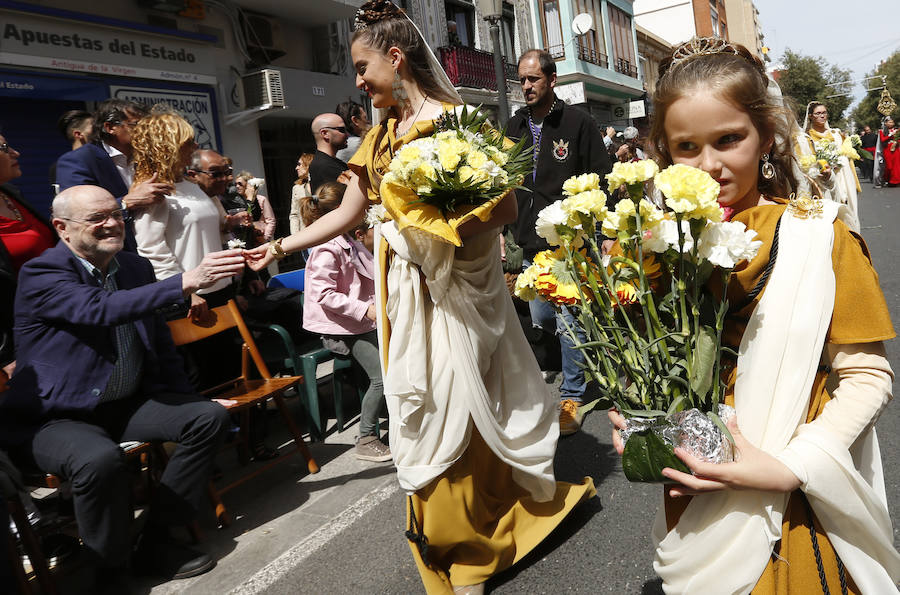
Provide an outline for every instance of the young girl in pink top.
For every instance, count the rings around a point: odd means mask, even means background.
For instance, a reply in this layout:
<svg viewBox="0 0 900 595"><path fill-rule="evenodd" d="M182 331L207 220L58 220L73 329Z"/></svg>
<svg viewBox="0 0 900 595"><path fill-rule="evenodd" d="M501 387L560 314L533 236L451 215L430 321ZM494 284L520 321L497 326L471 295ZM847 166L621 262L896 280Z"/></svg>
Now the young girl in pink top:
<svg viewBox="0 0 900 595"><path fill-rule="evenodd" d="M360 423L360 432L355 451L356 457L363 460L380 462L392 459L389 447L380 441L378 434L378 414L384 401L382 379L375 322L376 316L375 302L374 263L372 252L373 231L362 224L352 231L356 239L348 234L344 234L313 248L307 261L305 276L303 327L308 331L321 334L323 345L335 353L350 355L369 376L369 386L362 400ZM300 211L304 225L308 225L340 205L346 186L335 181L321 185L318 194L301 198Z"/></svg>

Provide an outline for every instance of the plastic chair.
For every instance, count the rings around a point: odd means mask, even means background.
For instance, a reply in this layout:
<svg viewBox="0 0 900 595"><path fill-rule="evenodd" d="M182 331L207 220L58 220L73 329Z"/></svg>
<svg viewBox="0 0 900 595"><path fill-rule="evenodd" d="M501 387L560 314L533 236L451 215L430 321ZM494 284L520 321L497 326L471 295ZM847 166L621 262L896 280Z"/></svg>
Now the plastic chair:
<svg viewBox="0 0 900 595"><path fill-rule="evenodd" d="M323 440L327 430L324 426L318 392L317 367L321 363L333 360L332 379L332 389L338 431L344 430L346 420L343 408L343 379L355 384L349 375L352 371L352 359L348 356L342 356L322 347L311 348L312 344L304 346L308 351L301 352L288 331L280 325L251 325L252 330L265 333L260 340L261 350L265 359L297 376L302 376L301 402L309 420L310 439ZM357 387L361 399L365 392Z"/></svg>
<svg viewBox="0 0 900 595"><path fill-rule="evenodd" d="M302 292L305 286L305 269L298 269L298 270L281 273L275 275L270 278L267 284L267 288L284 288L295 289Z"/></svg>

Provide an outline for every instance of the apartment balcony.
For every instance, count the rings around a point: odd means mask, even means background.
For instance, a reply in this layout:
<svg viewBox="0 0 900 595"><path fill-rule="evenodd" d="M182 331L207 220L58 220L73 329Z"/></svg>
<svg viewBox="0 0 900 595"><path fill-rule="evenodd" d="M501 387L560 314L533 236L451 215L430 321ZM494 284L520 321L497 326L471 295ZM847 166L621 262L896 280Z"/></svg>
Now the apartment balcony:
<svg viewBox="0 0 900 595"><path fill-rule="evenodd" d="M459 87L468 87L478 89L484 89L497 90L497 85L494 68L493 54L491 53L464 46L439 47L440 61L453 85ZM518 80L517 65L508 63L504 60L504 72L507 80Z"/></svg>
<svg viewBox="0 0 900 595"><path fill-rule="evenodd" d="M615 71L630 77L634 78L638 78L638 71L636 66L626 59L619 58L615 60Z"/></svg>
<svg viewBox="0 0 900 595"><path fill-rule="evenodd" d="M565 58L565 48L564 44L559 44L555 45L552 45L545 48L545 51L547 51L555 61L564 60Z"/></svg>
<svg viewBox="0 0 900 595"><path fill-rule="evenodd" d="M585 45L578 41L577 46L577 55L579 60L591 63L604 68L608 68L608 60L607 55Z"/></svg>

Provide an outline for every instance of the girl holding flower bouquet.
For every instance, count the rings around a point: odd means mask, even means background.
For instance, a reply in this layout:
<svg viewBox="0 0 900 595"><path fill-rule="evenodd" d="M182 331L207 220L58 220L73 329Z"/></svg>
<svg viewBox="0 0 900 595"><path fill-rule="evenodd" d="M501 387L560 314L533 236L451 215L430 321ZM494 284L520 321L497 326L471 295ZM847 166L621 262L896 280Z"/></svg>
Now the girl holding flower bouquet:
<svg viewBox="0 0 900 595"><path fill-rule="evenodd" d="M684 164L705 170L720 184L719 201L727 217L745 224L763 243L756 256L735 266L726 289L729 306L722 340L738 354L722 362L727 402L737 410L728 426L735 442L735 463L704 463L678 447L674 452L693 473L662 469L669 483L652 534L657 547L654 568L670 593L798 593L814 591L879 593L895 591L900 572L900 557L895 550L874 423L891 396L892 373L881 342L895 335L865 243L837 218L837 204L794 195L790 116L770 86L763 65L744 48L715 38L694 39L677 48L663 70L655 94L656 115L650 138L661 166ZM620 454L624 448L618 431L625 428L625 418L612 409L613 441ZM830 371L838 383L825 390Z"/></svg>
<svg viewBox="0 0 900 595"><path fill-rule="evenodd" d="M818 183L824 197L847 206L842 218L852 230L859 233L858 202L858 194L861 190L854 162L860 158L848 137L839 129L828 127L828 108L822 103L813 101L808 104L802 132L797 131L796 148L802 170Z"/></svg>
<svg viewBox="0 0 900 595"><path fill-rule="evenodd" d="M354 174L340 206L292 236L246 253L252 267L259 269L275 258L328 240L356 225L371 202L382 204L388 220L379 225L375 245L378 330L390 424L390 445L401 485L408 494L408 540L428 593L482 592L485 580L515 563L537 545L579 502L595 494L590 478L578 486L554 481L553 460L559 432L557 405L544 385L539 368L521 329L502 272L498 238L501 227L517 218L513 192L494 192L484 201L458 203L451 195L443 204L447 210L434 206L427 191L437 178L436 168L421 159L423 151L435 153L448 177L442 180L452 187L478 184L498 168L513 151L469 151L476 140L469 131L437 132L434 120L463 103L414 24L388 0L372 0L359 9L351 48L358 84L384 112L381 123L369 131L349 165ZM420 181L418 190L399 183L400 178ZM429 148L414 141L434 138Z"/></svg>

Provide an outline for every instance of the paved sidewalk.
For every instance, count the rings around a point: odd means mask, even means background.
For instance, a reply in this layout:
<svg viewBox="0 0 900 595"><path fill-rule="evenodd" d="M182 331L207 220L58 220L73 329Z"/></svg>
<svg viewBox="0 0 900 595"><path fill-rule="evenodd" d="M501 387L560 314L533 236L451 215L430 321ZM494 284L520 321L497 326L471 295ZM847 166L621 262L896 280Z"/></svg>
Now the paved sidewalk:
<svg viewBox="0 0 900 595"><path fill-rule="evenodd" d="M320 468L320 473L309 475L305 461L299 453L225 495L223 501L235 520L229 528L218 529L211 511L206 511L201 522L204 538L199 547L217 559L217 566L211 571L195 578L165 582L144 579L142 591L154 594L189 593L260 593L286 570L295 566L354 521L383 500L399 491L391 462L375 463L357 460L353 453L359 418L343 432L330 434L325 441L308 444ZM278 447L284 457L293 447L277 415L269 417L269 446L275 446L280 438L286 441ZM237 464L235 451L225 450L217 458L228 480L249 470ZM299 405L296 398L288 401L290 409L295 412ZM353 412L352 405L348 401L347 410ZM328 427L333 427L335 422L332 418Z"/></svg>

